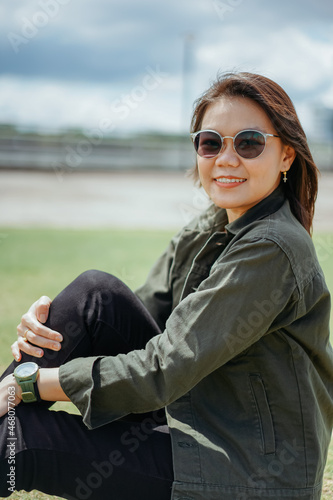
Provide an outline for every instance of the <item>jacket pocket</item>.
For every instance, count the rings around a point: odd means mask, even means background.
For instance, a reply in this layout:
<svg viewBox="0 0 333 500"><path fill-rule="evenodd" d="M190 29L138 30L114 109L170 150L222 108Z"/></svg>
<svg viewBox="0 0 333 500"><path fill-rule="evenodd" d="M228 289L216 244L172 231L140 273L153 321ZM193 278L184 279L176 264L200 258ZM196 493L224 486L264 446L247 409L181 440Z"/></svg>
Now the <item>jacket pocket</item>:
<svg viewBox="0 0 333 500"><path fill-rule="evenodd" d="M275 436L273 422L271 413L263 381L259 374L250 374L249 376L251 389L259 420L262 443L264 454L271 454L275 453Z"/></svg>

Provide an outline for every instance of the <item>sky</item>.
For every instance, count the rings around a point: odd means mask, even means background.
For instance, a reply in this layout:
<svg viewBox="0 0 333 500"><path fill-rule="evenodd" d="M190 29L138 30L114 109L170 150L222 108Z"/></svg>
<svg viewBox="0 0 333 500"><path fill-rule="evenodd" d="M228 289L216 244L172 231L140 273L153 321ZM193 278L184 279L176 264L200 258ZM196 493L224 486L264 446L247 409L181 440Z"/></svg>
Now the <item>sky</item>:
<svg viewBox="0 0 333 500"><path fill-rule="evenodd" d="M249 71L263 74L278 82L291 97L308 133L316 133L316 123L312 109L320 107L333 108L333 0L281 0L277 1L251 0L169 0L165 2L150 0L18 0L11 2L0 0L0 123L11 123L21 127L53 130L75 127L83 128L87 133L169 132L188 131L193 102L206 90L220 71Z"/></svg>

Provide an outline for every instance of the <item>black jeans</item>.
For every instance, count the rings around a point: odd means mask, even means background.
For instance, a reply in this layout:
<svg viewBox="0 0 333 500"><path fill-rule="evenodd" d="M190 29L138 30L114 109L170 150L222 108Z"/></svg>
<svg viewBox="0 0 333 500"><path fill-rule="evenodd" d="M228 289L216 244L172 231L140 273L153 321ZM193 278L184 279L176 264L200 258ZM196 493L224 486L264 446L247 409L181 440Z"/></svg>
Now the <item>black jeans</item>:
<svg viewBox="0 0 333 500"><path fill-rule="evenodd" d="M170 437L166 431L164 410L142 415L129 415L125 418L93 430L87 430L80 416L61 411L49 411L49 403L21 403L15 409L15 419L4 416L0 421L0 496L8 497L14 489L30 491L36 489L46 493L70 499L159 500L170 500L173 477L172 458ZM42 367L56 367L74 358L96 355L115 355L144 347L149 339L160 332L158 326L139 300L121 281L111 275L97 271L89 271L82 274L55 298L51 306L47 326L62 333L64 338L61 351L57 352L46 350L43 359L32 358ZM12 372L17 364L13 362L2 376ZM23 361L31 360L30 356L24 355Z"/></svg>

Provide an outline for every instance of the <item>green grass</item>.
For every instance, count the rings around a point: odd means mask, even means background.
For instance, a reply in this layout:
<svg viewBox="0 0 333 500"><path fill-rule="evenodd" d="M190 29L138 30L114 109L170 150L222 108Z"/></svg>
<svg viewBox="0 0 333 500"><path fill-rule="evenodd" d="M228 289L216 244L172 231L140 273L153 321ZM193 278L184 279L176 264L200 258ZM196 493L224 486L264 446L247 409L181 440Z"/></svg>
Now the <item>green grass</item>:
<svg viewBox="0 0 333 500"><path fill-rule="evenodd" d="M134 289L143 282L152 263L166 246L171 236L171 232L155 231L84 231L62 230L0 230L0 275L1 279L0 300L1 329L0 344L0 364L7 364L11 358L7 348L15 337L17 325L23 312L41 295L48 295L52 298L85 269L99 269L114 274L123 280L130 288Z"/></svg>
<svg viewBox="0 0 333 500"><path fill-rule="evenodd" d="M143 282L151 265L166 246L172 234L170 231L100 230L84 230L80 231L66 230L0 229L0 275L1 279L0 296L1 333L0 338L0 369L12 360L9 347L16 337L16 325L20 322L20 317L34 301L43 294L53 297L82 271L89 269L99 269L119 276L132 290ZM333 234L317 234L314 239L320 261L325 273L329 288L333 292ZM325 485L322 500L333 500L333 442L332 440L325 475ZM55 498L38 492L27 493L19 492L10 496L11 500L45 500Z"/></svg>

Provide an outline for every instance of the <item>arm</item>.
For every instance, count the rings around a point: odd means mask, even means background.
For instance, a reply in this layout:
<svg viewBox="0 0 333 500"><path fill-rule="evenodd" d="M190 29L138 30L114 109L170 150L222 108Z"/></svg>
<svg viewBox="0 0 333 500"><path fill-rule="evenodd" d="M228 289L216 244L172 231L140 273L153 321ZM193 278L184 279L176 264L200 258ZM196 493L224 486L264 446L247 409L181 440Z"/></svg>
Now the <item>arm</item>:
<svg viewBox="0 0 333 500"><path fill-rule="evenodd" d="M59 380L59 368L41 368L39 374L38 381L37 381L39 393L42 400L49 401L70 401L69 397L65 394L61 387Z"/></svg>
<svg viewBox="0 0 333 500"><path fill-rule="evenodd" d="M69 401L69 399L62 389L59 382L59 368L43 369L43 368L39 370L39 374L37 382L39 393L42 400L51 401ZM13 374L9 374L0 384L0 417L6 414L10 408L21 403L21 388L17 383ZM13 394L15 391L15 399L9 398L8 396Z"/></svg>
<svg viewBox="0 0 333 500"><path fill-rule="evenodd" d="M129 413L144 413L168 405L189 391L204 378L251 346L263 336L282 328L294 321L297 309L298 290L288 257L274 242L259 239L237 244L214 265L208 278L201 283L196 292L190 294L175 308L167 322L165 331L149 341L144 350L139 350L113 357L99 357L74 360L60 367L60 383L65 392L79 409L87 426L93 428L119 418Z"/></svg>

